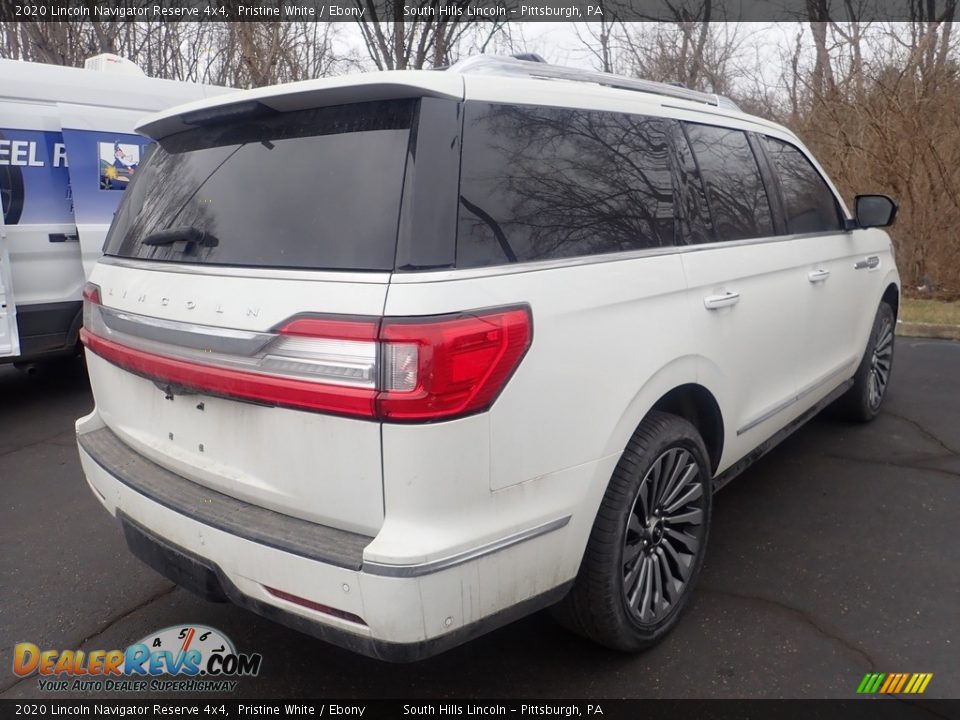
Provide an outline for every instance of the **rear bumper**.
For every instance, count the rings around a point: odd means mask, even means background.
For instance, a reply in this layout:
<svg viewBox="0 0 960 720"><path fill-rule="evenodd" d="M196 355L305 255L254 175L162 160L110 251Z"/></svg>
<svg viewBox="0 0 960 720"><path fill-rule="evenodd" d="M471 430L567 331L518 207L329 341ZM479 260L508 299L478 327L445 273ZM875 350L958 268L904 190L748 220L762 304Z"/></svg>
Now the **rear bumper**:
<svg viewBox="0 0 960 720"><path fill-rule="evenodd" d="M121 513L120 519L128 546L134 555L161 574L198 595L213 602L229 601L264 617L348 650L389 662L414 662L435 655L559 601L569 591L571 583L567 583L543 594L532 598L448 634L422 641L405 643L390 642L367 635L361 635L299 615L281 607L243 593L220 568L206 560L157 538Z"/></svg>
<svg viewBox="0 0 960 720"><path fill-rule="evenodd" d="M439 562L393 567L363 560L363 551L373 538L311 523L249 504L202 487L153 464L123 444L102 422L96 412L77 423L81 462L89 484L103 504L119 519L132 552L160 573L207 599L232 601L259 614L355 652L390 661L409 662L433 655L555 602L569 590L570 579L551 573L545 581L543 567L557 566L566 549L557 539L569 530L565 518L487 544ZM309 607L279 597L269 589L309 601ZM540 578L518 583L515 578Z"/></svg>
<svg viewBox="0 0 960 720"><path fill-rule="evenodd" d="M179 514L238 537L312 560L351 570L360 570L363 550L374 538L359 534L328 527L290 516L248 503L194 483L152 462L126 446L110 429L104 427L78 437L79 448L103 470L135 492Z"/></svg>

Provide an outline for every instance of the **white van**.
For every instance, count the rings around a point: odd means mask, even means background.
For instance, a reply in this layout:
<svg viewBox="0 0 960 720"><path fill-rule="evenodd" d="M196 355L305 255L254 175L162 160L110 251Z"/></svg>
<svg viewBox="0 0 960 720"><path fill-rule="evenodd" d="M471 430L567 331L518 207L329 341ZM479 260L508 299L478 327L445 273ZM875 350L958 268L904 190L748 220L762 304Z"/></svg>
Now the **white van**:
<svg viewBox="0 0 960 720"><path fill-rule="evenodd" d="M661 639L677 622L692 593L706 550L712 493L824 407L838 399L850 417L864 422L878 415L890 377L900 284L888 235L897 206L886 196L860 195L851 213L814 159L790 130L740 111L723 99L675 87L517 60L481 58L442 72L385 72L266 88L157 114L140 128L159 145L125 197L86 290L83 338L96 409L76 423L82 465L94 494L121 523L132 552L175 581L210 599L226 599L354 650L394 661L433 654L549 604L566 625L608 647L636 651Z"/></svg>
<svg viewBox="0 0 960 720"><path fill-rule="evenodd" d="M81 318L81 293L85 277L100 254L104 239L123 190L138 169L149 140L134 133L134 126L143 116L175 105L229 91L228 89L146 77L134 63L116 56L104 55L88 60L84 69L0 59L0 198L3 210L0 225L0 362L27 363L76 351Z"/></svg>

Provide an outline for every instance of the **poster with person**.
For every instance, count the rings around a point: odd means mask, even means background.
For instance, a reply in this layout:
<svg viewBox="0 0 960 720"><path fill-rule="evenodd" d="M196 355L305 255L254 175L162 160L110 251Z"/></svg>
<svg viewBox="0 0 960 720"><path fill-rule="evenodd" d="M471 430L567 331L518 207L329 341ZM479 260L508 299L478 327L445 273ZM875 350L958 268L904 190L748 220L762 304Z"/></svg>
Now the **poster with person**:
<svg viewBox="0 0 960 720"><path fill-rule="evenodd" d="M140 145L116 142L98 142L100 173L100 190L122 190L126 188L133 176L140 162Z"/></svg>

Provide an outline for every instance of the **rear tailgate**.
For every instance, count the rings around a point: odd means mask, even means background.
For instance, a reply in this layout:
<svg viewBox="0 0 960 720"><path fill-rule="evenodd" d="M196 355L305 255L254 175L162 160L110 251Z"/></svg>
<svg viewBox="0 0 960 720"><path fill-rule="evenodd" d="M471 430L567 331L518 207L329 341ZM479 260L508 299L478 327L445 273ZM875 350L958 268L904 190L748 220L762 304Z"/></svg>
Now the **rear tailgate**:
<svg viewBox="0 0 960 720"><path fill-rule="evenodd" d="M98 412L108 427L128 445L161 466L188 479L244 501L331 527L374 535L383 521L380 427L371 412L376 383L376 335L395 258L403 187L418 101L408 98L279 112L261 103L205 112L194 129L162 137L126 192L85 295L84 339Z"/></svg>
<svg viewBox="0 0 960 720"><path fill-rule="evenodd" d="M296 517L365 534L375 534L383 519L379 424L371 421L243 401L194 392L127 371L88 351L88 367L99 414L110 429L135 450L173 472L231 496ZM184 266L184 272L107 264L98 264L90 280L100 287L103 308L121 311L124 319L148 318L184 323L198 331L206 330L212 337L223 336L222 330L266 332L303 311L374 316L382 313L388 276L347 274L341 279L280 279L203 275L202 282Z"/></svg>

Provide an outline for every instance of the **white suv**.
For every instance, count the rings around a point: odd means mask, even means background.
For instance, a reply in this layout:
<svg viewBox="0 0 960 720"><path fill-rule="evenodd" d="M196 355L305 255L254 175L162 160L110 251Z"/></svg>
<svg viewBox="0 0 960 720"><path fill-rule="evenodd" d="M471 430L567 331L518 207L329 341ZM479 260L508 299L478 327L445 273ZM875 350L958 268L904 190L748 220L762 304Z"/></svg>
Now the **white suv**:
<svg viewBox="0 0 960 720"><path fill-rule="evenodd" d="M84 344L97 409L76 423L81 458L90 486L122 524L132 552L173 580L211 599L227 599L352 650L395 661L433 654L544 606L554 606L561 623L610 647L633 651L652 644L673 627L690 597L705 553L713 492L834 399L860 421L877 415L890 375L900 285L888 235L896 206L885 196L859 196L852 217L823 171L791 131L739 111L726 99L666 85L512 59L478 58L444 71L374 73L261 89L187 105L153 117L139 128L159 145L129 187L85 293Z"/></svg>

